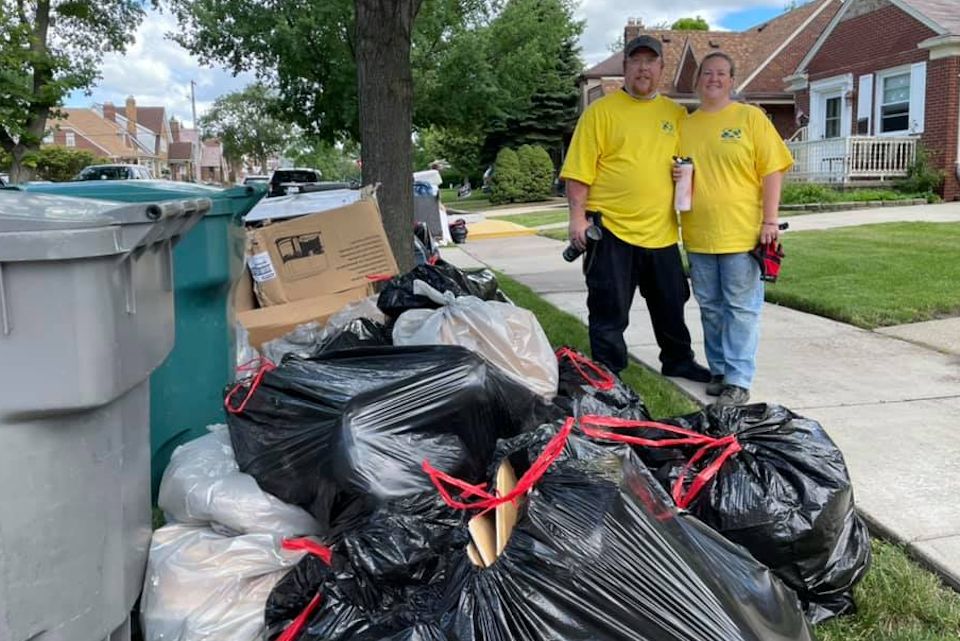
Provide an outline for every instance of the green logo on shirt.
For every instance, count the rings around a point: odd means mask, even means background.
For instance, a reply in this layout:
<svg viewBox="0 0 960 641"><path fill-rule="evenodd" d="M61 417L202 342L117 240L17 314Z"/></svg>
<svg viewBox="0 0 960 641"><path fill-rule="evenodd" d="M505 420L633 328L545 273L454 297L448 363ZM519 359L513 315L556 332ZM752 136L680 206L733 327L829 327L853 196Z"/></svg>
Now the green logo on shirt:
<svg viewBox="0 0 960 641"><path fill-rule="evenodd" d="M728 128L722 130L721 137L721 141L729 141L740 140L742 137L742 130L739 128Z"/></svg>
<svg viewBox="0 0 960 641"><path fill-rule="evenodd" d="M664 119L661 123L661 132L672 135L675 131L675 127L673 123Z"/></svg>

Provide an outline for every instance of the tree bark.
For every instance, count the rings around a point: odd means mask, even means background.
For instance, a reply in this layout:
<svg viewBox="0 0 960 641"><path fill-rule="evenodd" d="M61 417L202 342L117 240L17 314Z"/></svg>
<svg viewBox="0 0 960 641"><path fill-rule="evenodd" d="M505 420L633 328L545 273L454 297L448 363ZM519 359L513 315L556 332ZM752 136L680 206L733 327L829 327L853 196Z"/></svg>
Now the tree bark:
<svg viewBox="0 0 960 641"><path fill-rule="evenodd" d="M357 70L360 104L360 120L362 179L364 184L380 184L378 199L387 236L401 272L411 269L414 265L413 246L412 108L413 86L410 56L413 23L423 0L355 0L357 38L356 43Z"/></svg>

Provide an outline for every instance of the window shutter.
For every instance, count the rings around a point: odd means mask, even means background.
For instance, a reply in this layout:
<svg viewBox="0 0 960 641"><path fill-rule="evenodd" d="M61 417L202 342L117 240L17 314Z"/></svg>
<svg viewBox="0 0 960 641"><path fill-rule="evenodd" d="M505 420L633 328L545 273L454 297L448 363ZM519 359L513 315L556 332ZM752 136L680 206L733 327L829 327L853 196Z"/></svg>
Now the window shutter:
<svg viewBox="0 0 960 641"><path fill-rule="evenodd" d="M910 133L922 133L924 129L925 95L926 81L926 62L915 63L911 66L910 89L909 124Z"/></svg>
<svg viewBox="0 0 960 641"><path fill-rule="evenodd" d="M866 120L866 127L864 133L868 134L870 131L870 124L873 105L873 74L868 74L859 77L859 84L857 96L857 117L858 125L861 121ZM861 133L859 125L856 132Z"/></svg>

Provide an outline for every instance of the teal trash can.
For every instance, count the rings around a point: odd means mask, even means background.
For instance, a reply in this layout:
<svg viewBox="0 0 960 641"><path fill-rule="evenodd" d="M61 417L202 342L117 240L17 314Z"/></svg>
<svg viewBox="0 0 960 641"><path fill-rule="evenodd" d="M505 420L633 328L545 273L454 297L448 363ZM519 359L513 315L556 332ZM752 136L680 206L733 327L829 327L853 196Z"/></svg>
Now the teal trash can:
<svg viewBox="0 0 960 641"><path fill-rule="evenodd" d="M168 358L151 376L151 475L153 498L155 502L162 474L174 449L180 444L204 434L207 424L224 422L222 396L225 385L232 380L236 357L234 328L228 323L228 295L232 284L242 273L244 237L242 217L266 194L266 185L258 184L221 188L163 180L120 180L27 184L16 187L24 191L123 202L155 202L203 197L212 200L212 208L174 249L175 317L175 344Z"/></svg>

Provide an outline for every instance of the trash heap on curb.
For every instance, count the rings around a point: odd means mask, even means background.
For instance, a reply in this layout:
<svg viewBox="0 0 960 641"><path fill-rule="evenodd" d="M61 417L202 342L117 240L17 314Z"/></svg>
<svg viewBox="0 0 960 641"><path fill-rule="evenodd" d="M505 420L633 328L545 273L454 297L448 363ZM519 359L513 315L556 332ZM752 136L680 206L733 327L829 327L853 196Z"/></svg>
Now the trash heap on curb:
<svg viewBox="0 0 960 641"><path fill-rule="evenodd" d="M653 421L639 395L604 368L569 347L553 351L533 314L507 301L489 270L467 273L441 261L389 279L377 296L356 297L291 331L250 342L260 359L241 368L240 380L224 393L228 423L177 449L163 478L159 502L169 523L154 533L140 610L146 641L556 641L765 641L814 639L811 624L854 611L852 589L869 568L871 545L857 512L842 455L819 424L775 405L710 408L696 414Z"/></svg>

